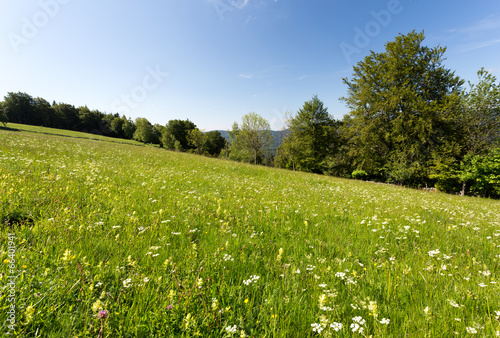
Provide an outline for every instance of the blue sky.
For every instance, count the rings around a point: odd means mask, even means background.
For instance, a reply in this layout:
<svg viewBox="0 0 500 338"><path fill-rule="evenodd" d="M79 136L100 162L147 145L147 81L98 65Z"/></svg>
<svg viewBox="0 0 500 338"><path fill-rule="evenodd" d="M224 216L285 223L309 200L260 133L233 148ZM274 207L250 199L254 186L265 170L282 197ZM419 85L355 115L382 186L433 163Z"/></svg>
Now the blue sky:
<svg viewBox="0 0 500 338"><path fill-rule="evenodd" d="M481 1L377 0L134 0L64 0L16 1L0 0L0 98L11 92L25 92L33 96L112 113L118 112L132 118L147 117L150 122L164 124L173 119L190 119L202 130L228 129L246 113L255 112L266 118L274 129L280 129L285 111L295 112L316 93L334 117L340 118L349 111L339 99L347 92L341 78L351 76L353 65L372 51L383 52L385 43L401 33L405 34L413 30L426 32L425 44L432 47L439 45L447 47L445 65L466 80L475 81L477 70L484 67L500 78L500 2L496 0Z"/></svg>

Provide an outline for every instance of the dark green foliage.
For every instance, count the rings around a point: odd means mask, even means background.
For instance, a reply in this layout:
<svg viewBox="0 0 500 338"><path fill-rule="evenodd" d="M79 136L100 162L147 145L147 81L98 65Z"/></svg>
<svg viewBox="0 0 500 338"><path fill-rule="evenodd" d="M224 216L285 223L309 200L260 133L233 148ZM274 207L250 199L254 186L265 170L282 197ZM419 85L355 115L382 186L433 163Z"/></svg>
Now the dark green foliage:
<svg viewBox="0 0 500 338"><path fill-rule="evenodd" d="M364 180L368 178L368 175L366 171L362 170L356 170L351 173L352 178L360 180Z"/></svg>
<svg viewBox="0 0 500 338"><path fill-rule="evenodd" d="M171 120L167 123L166 128L161 137L163 147L173 150L184 151L195 148L188 142L188 135L189 131L195 129L196 125L192 122L188 120ZM178 142L176 147L176 141Z"/></svg>
<svg viewBox="0 0 500 338"><path fill-rule="evenodd" d="M373 52L355 66L352 79L342 79L348 87L348 95L342 99L352 111L345 119L343 131L349 140L348 152L356 168L365 170L371 175L390 182L415 186L423 185L426 181L434 151L454 140L456 125L456 117L459 113L462 81L442 65L445 48L441 47L430 48L422 45L424 38L423 32L397 36L395 41L387 43L385 52L379 53Z"/></svg>
<svg viewBox="0 0 500 338"><path fill-rule="evenodd" d="M337 124L329 114L322 101L320 101L316 95L309 101L305 102L303 107L298 111L297 115L289 118L287 125L287 133L282 145L280 147L277 158L278 163L292 168L317 173L324 173L327 169L327 158L335 153L337 148L336 140L337 138Z"/></svg>
<svg viewBox="0 0 500 338"><path fill-rule="evenodd" d="M152 124L145 118L137 118L135 122L136 129L132 138L140 142L147 143L155 143L156 139L156 133Z"/></svg>
<svg viewBox="0 0 500 338"><path fill-rule="evenodd" d="M203 145L203 148L205 152L212 156L217 156L221 153L222 149L224 149L226 142L225 137L224 139L219 131L211 131L206 133L205 134L205 141Z"/></svg>

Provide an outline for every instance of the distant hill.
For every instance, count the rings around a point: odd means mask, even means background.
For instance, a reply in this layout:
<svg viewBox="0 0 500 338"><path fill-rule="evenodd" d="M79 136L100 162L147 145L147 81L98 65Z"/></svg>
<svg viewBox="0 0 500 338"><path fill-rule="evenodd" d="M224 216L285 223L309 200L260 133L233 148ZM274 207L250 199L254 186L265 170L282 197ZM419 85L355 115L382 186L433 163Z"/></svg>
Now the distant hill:
<svg viewBox="0 0 500 338"><path fill-rule="evenodd" d="M271 148L271 152L275 154L279 146L281 145L284 138L286 134L286 130L281 130L277 131L271 131L274 141L274 142ZM229 132L226 130L216 130L221 133L222 137L223 137L227 140L230 141Z"/></svg>

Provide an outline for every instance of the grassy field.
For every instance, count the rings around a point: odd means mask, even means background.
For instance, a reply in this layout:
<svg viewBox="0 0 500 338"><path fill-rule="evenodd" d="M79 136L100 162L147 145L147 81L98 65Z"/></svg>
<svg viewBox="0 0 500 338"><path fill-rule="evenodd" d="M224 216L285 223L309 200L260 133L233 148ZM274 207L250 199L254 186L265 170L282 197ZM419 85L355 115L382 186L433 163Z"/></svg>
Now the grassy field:
<svg viewBox="0 0 500 338"><path fill-rule="evenodd" d="M25 337L327 337L443 337L462 336L493 337L499 335L500 297L499 273L500 201L455 196L248 165L145 147L35 133L0 130L1 273L1 334Z"/></svg>
<svg viewBox="0 0 500 338"><path fill-rule="evenodd" d="M144 146L144 144L136 141L127 139L115 138L94 134L75 131L36 126L22 124L10 123L6 123L6 130L17 131L25 131L37 133L70 137L75 138L96 140L100 140L110 142L129 144L135 145ZM0 125L0 131L2 126L4 125Z"/></svg>

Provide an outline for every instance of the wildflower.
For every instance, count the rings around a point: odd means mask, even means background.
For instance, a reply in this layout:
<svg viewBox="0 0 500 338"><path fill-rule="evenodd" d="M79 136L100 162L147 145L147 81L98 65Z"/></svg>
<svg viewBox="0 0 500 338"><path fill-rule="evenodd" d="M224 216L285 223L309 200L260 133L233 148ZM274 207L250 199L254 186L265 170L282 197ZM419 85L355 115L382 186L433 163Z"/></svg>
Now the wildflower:
<svg viewBox="0 0 500 338"><path fill-rule="evenodd" d="M247 336L244 330L241 330L240 333L240 338L246 338Z"/></svg>
<svg viewBox="0 0 500 338"><path fill-rule="evenodd" d="M380 321L381 324L388 325L390 323L390 319L384 318Z"/></svg>
<svg viewBox="0 0 500 338"><path fill-rule="evenodd" d="M454 307L459 308L460 306L459 304L454 301L450 299L448 299L449 304Z"/></svg>
<svg viewBox="0 0 500 338"><path fill-rule="evenodd" d="M471 334L475 334L477 333L477 329L473 327L466 327L466 329L467 333Z"/></svg>
<svg viewBox="0 0 500 338"><path fill-rule="evenodd" d="M257 281L260 277L260 276L253 275L249 277L251 278L247 280L245 280L244 279L243 284L248 285L250 285L252 283L256 283Z"/></svg>
<svg viewBox="0 0 500 338"><path fill-rule="evenodd" d="M104 305L98 298L97 302L96 300L92 306L92 310L95 312L98 312L104 309Z"/></svg>
<svg viewBox="0 0 500 338"><path fill-rule="evenodd" d="M123 282L123 286L126 288L129 288L132 284L132 280L131 278L127 278L129 279L125 279Z"/></svg>
<svg viewBox="0 0 500 338"><path fill-rule="evenodd" d="M283 252L283 248L280 248L278 254L277 258L276 259L277 261L281 261Z"/></svg>
<svg viewBox="0 0 500 338"><path fill-rule="evenodd" d="M137 262L131 258L131 256L130 254L127 258L128 264L129 266L134 267L136 266Z"/></svg>
<svg viewBox="0 0 500 338"><path fill-rule="evenodd" d="M250 301L249 300L248 298L244 300L245 305L246 304Z"/></svg>
<svg viewBox="0 0 500 338"><path fill-rule="evenodd" d="M100 319L103 319L107 317L108 314L106 310L101 310L98 315L99 320Z"/></svg>
<svg viewBox="0 0 500 338"><path fill-rule="evenodd" d="M150 279L148 277L144 277L143 282L145 283L149 282Z"/></svg>
<svg viewBox="0 0 500 338"><path fill-rule="evenodd" d="M6 264L10 263L9 262L8 258L7 260L6 258L3 262Z"/></svg>
<svg viewBox="0 0 500 338"><path fill-rule="evenodd" d="M183 320L183 325L185 330L189 330L191 327L195 325L195 321L192 317L190 313L188 313L188 314Z"/></svg>
<svg viewBox="0 0 500 338"><path fill-rule="evenodd" d="M319 307L320 309L323 308L326 302L326 296L327 295L323 294L321 296L320 294L319 301Z"/></svg>
<svg viewBox="0 0 500 338"><path fill-rule="evenodd" d="M102 284L102 282L97 282L99 283L96 283L95 287L97 288L101 286Z"/></svg>
<svg viewBox="0 0 500 338"><path fill-rule="evenodd" d="M312 323L314 324L311 324L313 332L317 332L320 335L323 330L323 326L321 324L317 323Z"/></svg>
<svg viewBox="0 0 500 338"><path fill-rule="evenodd" d="M62 260L66 261L70 261L76 257L71 255L71 250L67 249L66 250L63 255Z"/></svg>
<svg viewBox="0 0 500 338"><path fill-rule="evenodd" d="M350 327L353 333L354 332L359 332L361 335L364 329L360 325L356 323L352 323L350 326Z"/></svg>
<svg viewBox="0 0 500 338"><path fill-rule="evenodd" d="M172 310L173 306L174 305L170 304L167 306L167 310Z"/></svg>
<svg viewBox="0 0 500 338"><path fill-rule="evenodd" d="M478 285L483 288L487 286L487 285L483 283L479 283Z"/></svg>
<svg viewBox="0 0 500 338"><path fill-rule="evenodd" d="M429 251L428 253L430 257L434 257L440 253L439 249L437 249L435 250Z"/></svg>
<svg viewBox="0 0 500 338"><path fill-rule="evenodd" d="M234 326L227 326L225 329L227 333L232 334L236 333L236 332L238 328L235 324Z"/></svg>
<svg viewBox="0 0 500 338"><path fill-rule="evenodd" d="M346 274L342 272L337 272L335 275L335 277L341 278L343 281L345 278Z"/></svg>
<svg viewBox="0 0 500 338"><path fill-rule="evenodd" d="M330 326L334 331L338 332L338 331L342 330L343 326L341 323L333 322Z"/></svg>
<svg viewBox="0 0 500 338"><path fill-rule="evenodd" d="M300 269L298 269L294 272L297 274L300 274Z"/></svg>
<svg viewBox="0 0 500 338"><path fill-rule="evenodd" d="M26 309L25 311L26 323L27 324L31 322L33 318L34 311L34 307L31 305L29 305Z"/></svg>
<svg viewBox="0 0 500 338"><path fill-rule="evenodd" d="M203 279L201 278L200 277L197 281L197 285L199 289L201 289L203 284Z"/></svg>
<svg viewBox="0 0 500 338"><path fill-rule="evenodd" d="M212 298L212 302L211 306L213 311L215 311L218 307L218 300L216 298Z"/></svg>

